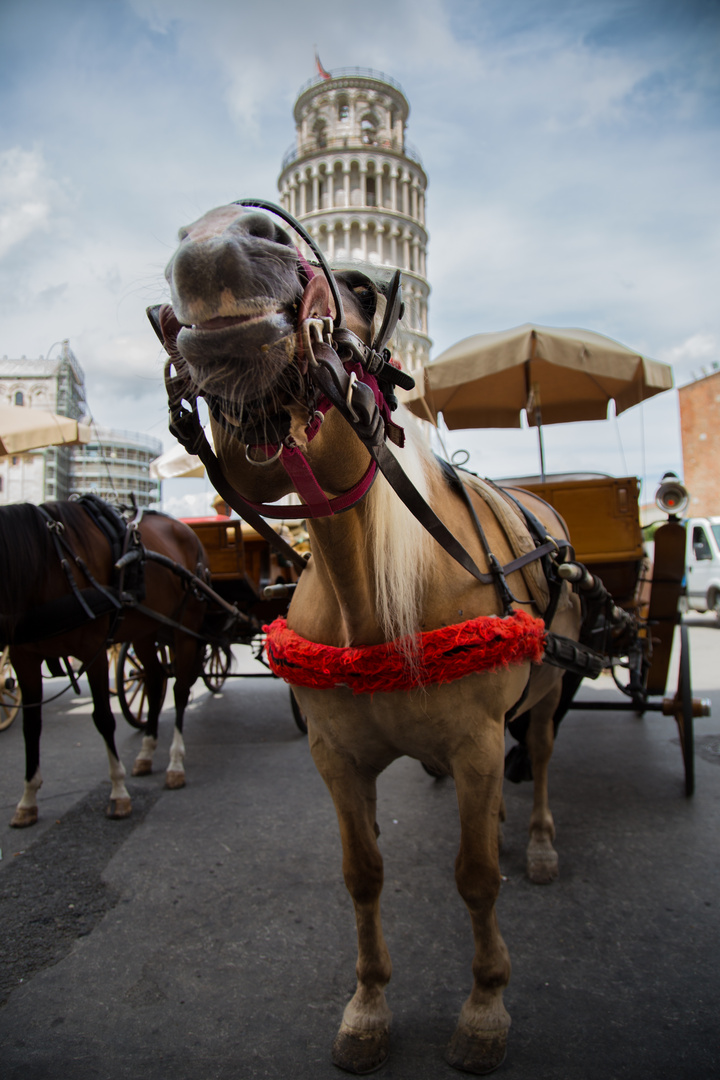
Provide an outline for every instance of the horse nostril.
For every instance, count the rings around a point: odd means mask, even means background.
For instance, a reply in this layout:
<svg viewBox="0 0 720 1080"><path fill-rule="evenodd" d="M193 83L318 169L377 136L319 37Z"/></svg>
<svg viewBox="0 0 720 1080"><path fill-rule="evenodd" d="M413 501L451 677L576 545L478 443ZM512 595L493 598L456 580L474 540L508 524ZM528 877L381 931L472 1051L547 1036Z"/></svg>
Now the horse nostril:
<svg viewBox="0 0 720 1080"><path fill-rule="evenodd" d="M242 216L238 221L240 228L248 235L292 247L292 241L285 231L281 228L266 214L259 212L252 212Z"/></svg>
<svg viewBox="0 0 720 1080"><path fill-rule="evenodd" d="M239 219L238 223L244 232L252 236L264 239L275 240L275 226L273 222L267 215L258 212L244 215Z"/></svg>

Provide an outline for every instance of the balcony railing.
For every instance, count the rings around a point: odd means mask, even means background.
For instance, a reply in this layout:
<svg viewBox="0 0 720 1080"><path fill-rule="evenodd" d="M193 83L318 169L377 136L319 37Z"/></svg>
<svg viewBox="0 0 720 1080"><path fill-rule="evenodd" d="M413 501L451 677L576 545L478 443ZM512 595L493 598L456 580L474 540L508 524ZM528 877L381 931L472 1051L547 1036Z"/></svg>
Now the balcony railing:
<svg viewBox="0 0 720 1080"><path fill-rule="evenodd" d="M296 160L308 154L323 153L327 151L361 149L367 152L375 150L392 152L410 159L423 168L422 160L418 151L407 140L402 146L398 140L384 139L380 138L373 142L366 141L358 136L339 136L325 138L321 144L316 140L307 140L299 147L295 145L291 146L283 157L281 171L283 171Z"/></svg>
<svg viewBox="0 0 720 1080"><path fill-rule="evenodd" d="M359 67L347 67L332 70L328 79L318 75L307 81L301 88L298 94L298 98L314 85L331 83L333 79L337 79L345 77L357 77L370 79L384 83L391 86L402 94L406 98L403 88L395 79L381 72L371 69Z"/></svg>

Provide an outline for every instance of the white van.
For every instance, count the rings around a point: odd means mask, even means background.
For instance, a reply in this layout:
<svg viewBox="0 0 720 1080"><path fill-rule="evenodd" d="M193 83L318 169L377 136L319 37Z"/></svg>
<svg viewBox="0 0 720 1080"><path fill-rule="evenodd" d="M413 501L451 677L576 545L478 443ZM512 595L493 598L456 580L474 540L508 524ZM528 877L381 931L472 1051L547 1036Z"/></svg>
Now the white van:
<svg viewBox="0 0 720 1080"><path fill-rule="evenodd" d="M714 611L720 622L720 516L708 518L690 518L685 522L687 539L686 558L686 585L687 605L689 609L703 612Z"/></svg>

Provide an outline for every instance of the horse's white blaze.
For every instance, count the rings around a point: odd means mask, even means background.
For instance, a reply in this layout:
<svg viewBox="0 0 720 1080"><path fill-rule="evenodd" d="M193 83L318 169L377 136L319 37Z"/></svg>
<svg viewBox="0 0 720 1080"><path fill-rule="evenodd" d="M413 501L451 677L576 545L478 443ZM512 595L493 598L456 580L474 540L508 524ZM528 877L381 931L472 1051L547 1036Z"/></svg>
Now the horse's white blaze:
<svg viewBox="0 0 720 1080"><path fill-rule="evenodd" d="M111 783L111 799L129 799L130 797L125 785L126 770L122 762L108 749L109 768Z"/></svg>
<svg viewBox="0 0 720 1080"><path fill-rule="evenodd" d="M170 750L170 758L167 771L172 772L185 773L184 761L185 751L184 741L181 733L175 728L172 742Z"/></svg>
<svg viewBox="0 0 720 1080"><path fill-rule="evenodd" d="M33 809L37 807L37 792L42 785L43 781L39 768L30 781L25 781L23 795L18 805L18 809Z"/></svg>

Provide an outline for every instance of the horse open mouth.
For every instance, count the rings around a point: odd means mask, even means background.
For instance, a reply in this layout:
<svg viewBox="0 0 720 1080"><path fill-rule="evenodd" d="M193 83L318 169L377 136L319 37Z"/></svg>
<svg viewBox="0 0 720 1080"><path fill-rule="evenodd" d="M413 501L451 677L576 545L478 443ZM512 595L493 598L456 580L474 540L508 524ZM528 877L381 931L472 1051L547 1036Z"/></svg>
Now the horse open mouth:
<svg viewBox="0 0 720 1080"><path fill-rule="evenodd" d="M193 324L192 329L204 331L210 331L232 326L244 324L255 319L264 317L253 312L252 314L233 316L220 316L201 323Z"/></svg>
<svg viewBox="0 0 720 1080"><path fill-rule="evenodd" d="M177 336L177 348L187 363L199 387L215 394L230 398L235 394L247 400L267 393L280 378L284 370L295 354L295 325L289 314L274 309L233 316L219 316L191 326L183 326Z"/></svg>

